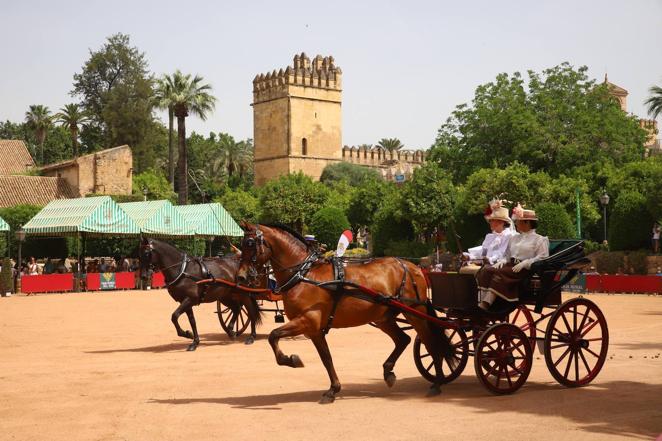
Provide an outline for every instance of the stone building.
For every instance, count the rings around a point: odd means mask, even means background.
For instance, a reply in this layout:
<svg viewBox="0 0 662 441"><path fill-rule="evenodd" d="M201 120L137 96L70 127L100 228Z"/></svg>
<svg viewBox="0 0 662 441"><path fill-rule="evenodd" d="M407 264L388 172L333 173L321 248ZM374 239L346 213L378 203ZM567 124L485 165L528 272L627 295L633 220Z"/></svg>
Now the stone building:
<svg viewBox="0 0 662 441"><path fill-rule="evenodd" d="M351 147L342 148L342 72L331 56L325 57L318 55L311 61L304 53L294 56L293 65L270 73L257 75L253 81L254 153L255 181L258 186L281 175L301 171L315 179L319 179L323 170L327 165L343 161L353 162L364 166L378 168L384 177L395 176L401 170L410 169L424 160L424 154L401 153L402 166L395 163L396 158L385 158L383 152L370 151L370 159L365 151L362 157L355 156Z"/></svg>
<svg viewBox="0 0 662 441"><path fill-rule="evenodd" d="M132 176L133 166L131 149L127 144L109 149L103 150L63 162L47 165L41 168L41 175L46 176L63 178L75 192L78 197L83 197L89 194L101 194L128 195L132 193Z"/></svg>

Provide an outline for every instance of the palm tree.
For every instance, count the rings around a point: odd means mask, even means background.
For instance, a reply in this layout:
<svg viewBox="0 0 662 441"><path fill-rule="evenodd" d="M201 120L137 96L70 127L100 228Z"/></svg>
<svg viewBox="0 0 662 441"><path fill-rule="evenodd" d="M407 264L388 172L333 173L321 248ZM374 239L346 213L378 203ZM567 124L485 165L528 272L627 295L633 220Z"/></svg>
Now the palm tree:
<svg viewBox="0 0 662 441"><path fill-rule="evenodd" d="M178 132L178 150L179 154L178 161L178 202L181 206L188 203L188 172L186 138L185 119L191 114L196 115L206 121L207 114L212 111L215 107L216 98L210 94L212 89L211 85L202 83L203 78L197 75L192 78L190 74L184 74L178 70L172 75L172 104L174 116L177 118Z"/></svg>
<svg viewBox="0 0 662 441"><path fill-rule="evenodd" d="M79 156L78 139L79 126L83 125L90 121L90 119L85 111L83 111L79 104L66 104L55 116L56 120L61 123L62 126L68 128L71 134L72 144L74 156L75 158Z"/></svg>
<svg viewBox="0 0 662 441"><path fill-rule="evenodd" d="M654 86L649 89L651 95L645 103L648 107L648 112L651 117L655 120L662 112L662 87L658 86Z"/></svg>
<svg viewBox="0 0 662 441"><path fill-rule="evenodd" d="M252 145L247 141L236 142L232 136L221 134L219 141L219 145L221 152L221 159L229 177L230 177L237 172L242 177L252 161Z"/></svg>
<svg viewBox="0 0 662 441"><path fill-rule="evenodd" d="M377 147L385 151L392 152L402 149L404 146L399 139L395 138L383 138L378 141Z"/></svg>
<svg viewBox="0 0 662 441"><path fill-rule="evenodd" d="M154 93L155 106L159 109L168 111L169 130L168 135L168 179L170 184L174 187L175 164L174 159L174 146L173 139L174 113L173 98L172 93L174 85L174 81L173 76L168 75L164 75L157 81Z"/></svg>
<svg viewBox="0 0 662 441"><path fill-rule="evenodd" d="M48 129L52 123L52 119L48 107L41 105L30 105L29 110L25 115L25 119L28 127L34 131L37 142L40 148L40 164L44 164L44 151L43 147Z"/></svg>

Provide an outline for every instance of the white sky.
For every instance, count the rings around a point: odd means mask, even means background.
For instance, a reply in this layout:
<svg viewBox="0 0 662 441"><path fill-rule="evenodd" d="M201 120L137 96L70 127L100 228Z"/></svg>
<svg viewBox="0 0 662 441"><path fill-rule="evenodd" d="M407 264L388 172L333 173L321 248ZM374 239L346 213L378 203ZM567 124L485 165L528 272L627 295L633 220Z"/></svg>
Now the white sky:
<svg viewBox="0 0 662 441"><path fill-rule="evenodd" d="M251 1L247 2L209 1L32 1L0 0L0 120L22 121L29 104L45 104L53 111L74 100L69 95L74 73L79 72L91 49L98 50L107 36L119 32L130 34L133 44L146 54L151 69L157 74L179 70L200 74L211 84L218 99L217 110L205 123L195 118L187 119L187 129L202 133L222 131L241 139L252 136L252 80L256 74L287 66L295 53L333 55L343 71L343 144L375 143L382 137L399 137L408 148L429 148L439 127L457 104L470 101L477 85L493 80L497 73L544 69L568 60L573 66L588 65L590 76L601 80L607 70L610 81L629 90L628 110L642 117L647 115L643 104L653 83L662 86L662 0L486 1L459 2L433 1Z"/></svg>

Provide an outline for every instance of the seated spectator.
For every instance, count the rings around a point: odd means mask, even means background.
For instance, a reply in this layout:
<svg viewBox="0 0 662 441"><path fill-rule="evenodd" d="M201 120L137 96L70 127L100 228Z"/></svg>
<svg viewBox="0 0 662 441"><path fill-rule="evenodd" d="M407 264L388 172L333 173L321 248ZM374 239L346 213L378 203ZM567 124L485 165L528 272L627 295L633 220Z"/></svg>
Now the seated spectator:
<svg viewBox="0 0 662 441"><path fill-rule="evenodd" d="M38 275L39 273L39 267L34 257L30 257L30 260L28 264L28 269L27 274L32 276L33 275Z"/></svg>
<svg viewBox="0 0 662 441"><path fill-rule="evenodd" d="M119 267L121 272L129 272L131 269L131 262L129 257L128 256L123 259L122 259L120 267Z"/></svg>
<svg viewBox="0 0 662 441"><path fill-rule="evenodd" d="M104 273L109 272L109 265L106 263L105 258L101 258L100 263L98 267L98 269L100 273Z"/></svg>
<svg viewBox="0 0 662 441"><path fill-rule="evenodd" d="M43 268L43 274L51 274L55 271L55 267L50 257L46 259L46 261Z"/></svg>

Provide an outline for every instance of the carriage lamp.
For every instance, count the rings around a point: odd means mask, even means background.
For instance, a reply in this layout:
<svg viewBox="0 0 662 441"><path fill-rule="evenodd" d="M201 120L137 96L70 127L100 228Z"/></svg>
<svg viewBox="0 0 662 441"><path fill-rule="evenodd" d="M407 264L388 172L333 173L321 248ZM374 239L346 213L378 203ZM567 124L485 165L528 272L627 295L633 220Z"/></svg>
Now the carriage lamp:
<svg viewBox="0 0 662 441"><path fill-rule="evenodd" d="M275 315L274 319L275 323L284 323L285 321L284 316L282 313L278 312Z"/></svg>
<svg viewBox="0 0 662 441"><path fill-rule="evenodd" d="M599 197L600 202L603 207L603 219L604 239L604 243L607 243L607 215L606 210L608 203L609 205L610 197L604 188L603 190L603 194Z"/></svg>

